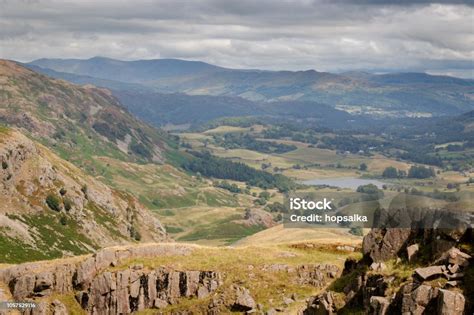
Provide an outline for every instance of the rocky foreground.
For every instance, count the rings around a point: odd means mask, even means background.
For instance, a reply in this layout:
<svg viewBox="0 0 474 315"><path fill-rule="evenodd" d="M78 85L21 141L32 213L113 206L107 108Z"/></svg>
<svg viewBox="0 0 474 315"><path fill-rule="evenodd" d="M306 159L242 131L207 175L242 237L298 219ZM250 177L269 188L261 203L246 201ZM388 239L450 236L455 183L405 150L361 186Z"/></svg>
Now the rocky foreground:
<svg viewBox="0 0 474 315"><path fill-rule="evenodd" d="M310 299L302 314L307 315L311 314L362 313L383 315L388 314L434 314L453 315L472 314L474 305L474 268L472 260L474 235L471 215L466 214L458 217L452 228L434 229L401 228L373 229L363 239L363 260L346 260L342 277L335 281L330 289Z"/></svg>
<svg viewBox="0 0 474 315"><path fill-rule="evenodd" d="M338 244L317 245L313 242L262 247L220 248L172 243L133 245L103 249L92 255L0 267L0 290L1 300L37 302L39 307L23 314L128 314L132 313L155 314L224 314L228 313L283 314L432 314L459 315L472 313L474 292L473 233L470 215L464 215L450 228L423 229L417 228L373 228L364 238L360 255L353 246Z"/></svg>
<svg viewBox="0 0 474 315"><path fill-rule="evenodd" d="M232 312L255 312L272 314L278 311L286 312L284 307L265 310L253 293L238 278L238 274L231 275L228 271L217 269L182 269L177 261L190 259L199 246L171 244L151 244L128 247L115 247L102 250L93 255L48 262L27 263L0 269L0 286L3 282L4 293L0 300L21 301L34 301L39 303L36 309L23 312L27 314L68 314L72 313L95 314L128 314L148 309L158 314L192 314L196 313L217 314ZM303 287L318 289L325 286L339 275L339 267L331 264L308 264L298 265L276 264L266 264L260 266L246 265L249 274L256 274L260 272L278 277L285 275L287 281ZM151 261L158 257L162 258L169 257L177 262L175 267L164 265L151 266L140 261ZM289 291L285 301L287 306L295 302L297 296ZM200 308L187 312L185 303L201 303ZM74 300L72 304L66 305L57 297L71 296ZM288 252L277 253L290 259L298 255ZM177 306L177 310L173 311L173 306Z"/></svg>

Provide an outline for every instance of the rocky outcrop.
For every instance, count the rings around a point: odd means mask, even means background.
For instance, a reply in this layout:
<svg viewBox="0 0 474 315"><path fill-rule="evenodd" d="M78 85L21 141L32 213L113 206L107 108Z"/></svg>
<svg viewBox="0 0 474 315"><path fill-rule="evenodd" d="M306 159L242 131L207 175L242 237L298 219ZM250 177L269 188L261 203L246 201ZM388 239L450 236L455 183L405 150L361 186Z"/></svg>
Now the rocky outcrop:
<svg viewBox="0 0 474 315"><path fill-rule="evenodd" d="M117 247L104 249L91 256L66 259L61 262L49 264L42 262L36 262L17 265L0 270L0 282L6 283L10 289L12 295L15 300L21 300L29 298L48 296L53 292L60 294L72 292L75 290L84 290L89 287L96 277L110 267L116 266L136 257L156 257L172 255L178 255L182 256L190 254L192 250L189 246L174 244L148 244L125 247Z"/></svg>
<svg viewBox="0 0 474 315"><path fill-rule="evenodd" d="M25 301L30 300L37 301L59 294L74 294L81 307L91 314L126 314L140 309L153 307L162 308L174 302L181 297L189 297L204 298L217 289L221 283L221 275L211 271L204 271L192 270L180 271L164 268L148 269L138 265L133 265L126 269L114 271L107 271L109 267L117 266L135 258L157 257L171 255L185 256L192 252L192 247L176 244L150 244L127 247L120 247L104 249L93 255L85 258L80 257L67 259L65 261L48 264L44 262L27 263L10 267L0 270L0 280L9 288L12 299L16 301ZM64 306L58 300L50 304L42 304L35 312L39 312L42 308L47 313L64 314Z"/></svg>
<svg viewBox="0 0 474 315"><path fill-rule="evenodd" d="M369 256L374 261L384 261L397 256L405 246L412 232L410 229L373 229L363 240L363 253Z"/></svg>
<svg viewBox="0 0 474 315"><path fill-rule="evenodd" d="M233 311L248 311L253 310L256 306L257 305L254 299L251 295L248 289L241 287L236 287L235 291L235 300L232 304L231 309Z"/></svg>
<svg viewBox="0 0 474 315"><path fill-rule="evenodd" d="M331 315L336 314L336 308L334 304L334 300L333 296L331 292L325 292L310 299L307 308L301 313L304 315Z"/></svg>
<svg viewBox="0 0 474 315"><path fill-rule="evenodd" d="M468 214L447 217L450 228L421 228L415 224L414 228L374 228L364 237L362 250L364 257L358 262L352 259L346 261L342 276L349 279L342 290L335 293L328 291L310 299L302 314L331 314L335 312L349 313L354 309L365 308L368 314L470 314L474 301L469 301L465 294L467 287L470 291L467 274L472 273L472 255L466 252L474 240L472 236L472 216ZM394 271L398 268L405 269L412 267L414 262L418 265L410 276L401 277ZM344 301L338 304L334 303L334 294L338 294ZM386 269L390 261L391 270Z"/></svg>
<svg viewBox="0 0 474 315"><path fill-rule="evenodd" d="M87 287L76 293L76 298L84 310L91 314L127 314L149 308L162 308L175 303L179 298L184 297L190 298L195 297L201 299L214 292L221 284L221 274L210 271L179 271L162 268L151 270L145 269L141 266L132 266L127 269L119 271L102 273L95 277Z"/></svg>
<svg viewBox="0 0 474 315"><path fill-rule="evenodd" d="M153 258L171 256L175 259L185 259L196 250L197 246L174 243L164 244L153 244L106 248L93 255L69 258L56 261L28 263L0 268L0 288L6 288L6 299L12 301L33 301L40 304L31 314L64 314L64 308L69 311L58 297L65 296L74 297L78 305L88 314L128 314L147 309L155 309L159 312L169 306L179 307L184 299L194 299L199 303L198 309L205 314L219 314L231 311L258 313L263 313L262 305L258 303L254 288L244 287L240 281L236 280L229 281L228 275L217 270L173 268L173 264L155 265ZM336 265L322 264L311 264L297 265L274 264L248 267L250 271L259 268L259 272L276 273L275 276L284 276L295 285L302 285L323 288L340 274L339 269ZM282 298L283 305L275 305L276 309L285 312L286 307L290 308L297 299L296 294L288 295Z"/></svg>
<svg viewBox="0 0 474 315"><path fill-rule="evenodd" d="M85 174L79 169L57 156L41 145L34 142L14 129L0 132L0 237L15 239L14 243L23 242L29 250L38 252L42 257L51 252L57 257L59 252L65 255L88 253L96 248L138 241L160 241L169 239L160 222L131 195L113 190L106 185ZM34 226L38 218L46 220L41 227ZM51 238L56 239L48 246L43 245ZM55 226L64 227L68 233L62 232ZM75 250L71 252L65 248L72 248ZM69 246L71 241L74 246Z"/></svg>

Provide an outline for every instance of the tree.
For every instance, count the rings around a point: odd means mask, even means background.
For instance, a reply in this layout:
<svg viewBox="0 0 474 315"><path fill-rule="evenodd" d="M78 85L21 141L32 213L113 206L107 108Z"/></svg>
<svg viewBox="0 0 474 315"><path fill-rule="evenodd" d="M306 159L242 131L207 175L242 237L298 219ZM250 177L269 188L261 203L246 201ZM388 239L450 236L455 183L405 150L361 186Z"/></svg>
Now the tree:
<svg viewBox="0 0 474 315"><path fill-rule="evenodd" d="M430 168L422 166L412 166L409 171L408 173L408 177L411 178L423 179L433 177L435 176L435 172L433 168Z"/></svg>
<svg viewBox="0 0 474 315"><path fill-rule="evenodd" d="M358 226L356 227L351 227L349 231L350 234L358 236L363 236L363 231L362 227Z"/></svg>
<svg viewBox="0 0 474 315"><path fill-rule="evenodd" d="M368 168L366 163L361 163L359 167L359 170L362 171L366 171Z"/></svg>
<svg viewBox="0 0 474 315"><path fill-rule="evenodd" d="M385 169L382 174L383 177L386 178L398 178L399 174L398 170L394 167L390 166L386 168Z"/></svg>
<svg viewBox="0 0 474 315"><path fill-rule="evenodd" d="M264 198L265 200L269 200L270 198L270 193L268 191L264 191L260 193L259 196L260 198Z"/></svg>

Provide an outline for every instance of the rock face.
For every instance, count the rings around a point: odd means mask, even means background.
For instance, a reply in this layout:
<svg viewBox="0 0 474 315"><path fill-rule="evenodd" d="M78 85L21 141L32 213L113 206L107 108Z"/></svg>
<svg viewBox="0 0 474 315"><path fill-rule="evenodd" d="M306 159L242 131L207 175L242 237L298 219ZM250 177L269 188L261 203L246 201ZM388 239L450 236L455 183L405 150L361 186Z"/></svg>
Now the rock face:
<svg viewBox="0 0 474 315"><path fill-rule="evenodd" d="M196 247L188 245L172 243L151 244L106 248L90 256L75 257L49 262L38 262L15 265L0 269L0 288L6 288L4 299L12 301L34 301L41 304L32 314L68 314L69 310L58 300L62 295L74 296L81 308L88 314L128 314L147 309L156 309L158 313L170 305L179 305L183 299L193 299L200 300L199 309L206 314L219 314L231 311L246 312L263 312L262 306L258 304L254 292L237 281L230 284L225 274L214 270L186 270L173 268L169 265L148 267L153 263L155 257L171 256L175 259L187 259L187 255L192 255ZM338 276L339 270L337 266L325 264L321 265L313 264L292 266L281 264L252 267L268 273L276 272L285 274L295 284L309 285L320 289ZM291 307L298 297L294 294L289 298L284 299L285 307Z"/></svg>
<svg viewBox="0 0 474 315"><path fill-rule="evenodd" d="M332 291L324 292L309 301L302 314L331 314L335 312L348 313L362 307L370 314L471 314L474 303L464 294L470 290L468 274L472 273L472 254L466 253L474 241L472 231L472 216L462 214L458 217L452 216L448 217L451 228L432 229L415 227L411 228L381 228L373 229L364 237L362 250L365 257L358 262L352 259L346 261L342 276L348 277L346 286L337 293L339 298L337 308L331 297ZM386 267L390 263L391 268L413 268L413 261L422 266L414 269L412 275L401 277ZM470 219L471 223L466 224Z"/></svg>
<svg viewBox="0 0 474 315"><path fill-rule="evenodd" d="M334 300L331 292L326 292L311 299L308 303L308 307L303 311L302 315L331 315L336 314L336 308L334 304Z"/></svg>
<svg viewBox="0 0 474 315"><path fill-rule="evenodd" d="M212 271L187 270L181 271L164 268L148 269L136 264L123 270L107 271L109 267L119 265L133 258L140 257L154 257L170 255L189 255L193 249L175 244L151 244L131 247L105 249L92 256L83 259L73 258L60 263L46 265L42 262L21 264L0 270L0 282L4 282L10 290L12 298L17 301L34 300L50 297L54 294L64 294L73 293L82 308L91 314L126 314L146 308L163 308L170 304L175 303L178 298L185 297L205 298L221 285L222 278L220 274ZM55 314L67 314L65 307L58 301L54 301L49 305L41 304L41 307L49 309Z"/></svg>
<svg viewBox="0 0 474 315"><path fill-rule="evenodd" d="M181 297L190 297L204 298L217 289L221 283L221 275L211 271L178 271L161 268L153 270L146 270L139 266L132 266L128 269L114 272L105 272L95 277L84 290L77 292L76 297L82 308L92 314L127 314L149 308L162 308L175 303Z"/></svg>
<svg viewBox="0 0 474 315"><path fill-rule="evenodd" d="M406 244L411 234L411 229L373 229L363 240L363 253L369 256L373 261L378 262L387 260L398 255Z"/></svg>

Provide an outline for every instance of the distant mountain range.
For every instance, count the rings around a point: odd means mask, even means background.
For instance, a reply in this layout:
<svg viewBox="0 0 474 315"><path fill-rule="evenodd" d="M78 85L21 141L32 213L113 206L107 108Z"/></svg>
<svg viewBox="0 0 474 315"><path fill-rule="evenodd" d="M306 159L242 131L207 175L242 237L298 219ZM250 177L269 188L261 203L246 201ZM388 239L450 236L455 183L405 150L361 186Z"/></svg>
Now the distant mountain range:
<svg viewBox="0 0 474 315"><path fill-rule="evenodd" d="M284 102L288 108L292 108L292 102L313 103L314 109L324 105L350 110L355 108L359 111L389 116L398 115L456 115L474 109L474 81L445 76L435 76L422 73L406 73L377 75L363 72L352 72L336 74L311 70L305 71L275 71L227 69L201 62L170 59L123 61L100 57L96 57L87 60L73 59L40 59L27 64L28 67L53 77L60 78L79 84L91 84L109 88L129 110L157 126L166 123L190 123L224 116L274 114L272 102ZM172 115L170 111L163 112L163 107L176 109ZM286 114L299 114L295 111L287 110ZM180 119L169 119L171 115ZM197 95L201 98L188 98ZM193 113L193 117L185 118Z"/></svg>

